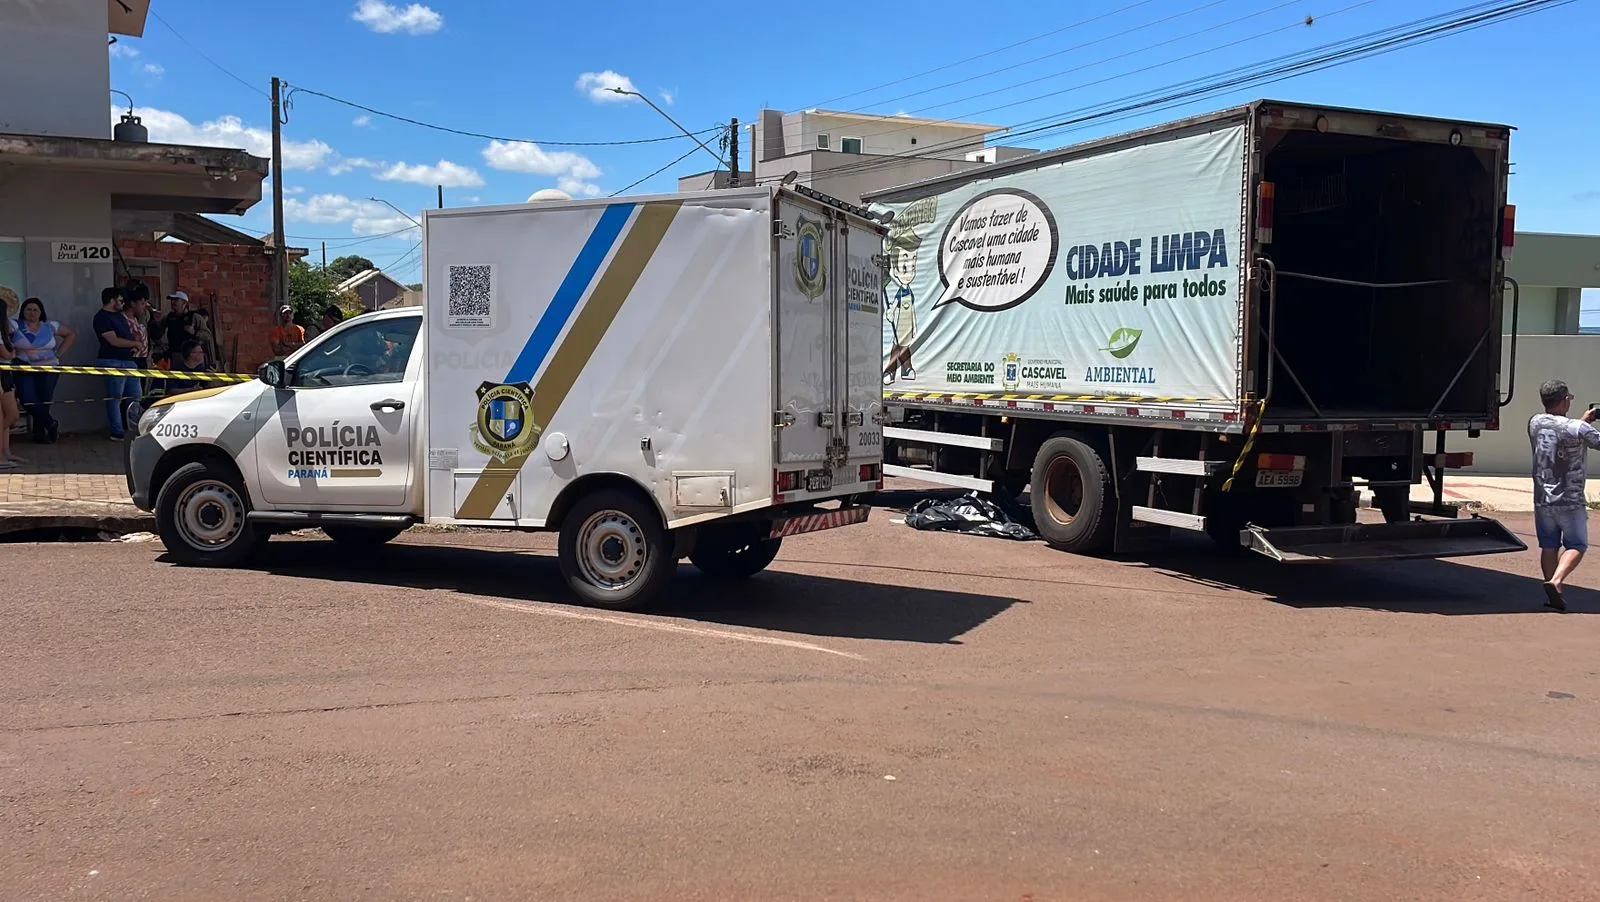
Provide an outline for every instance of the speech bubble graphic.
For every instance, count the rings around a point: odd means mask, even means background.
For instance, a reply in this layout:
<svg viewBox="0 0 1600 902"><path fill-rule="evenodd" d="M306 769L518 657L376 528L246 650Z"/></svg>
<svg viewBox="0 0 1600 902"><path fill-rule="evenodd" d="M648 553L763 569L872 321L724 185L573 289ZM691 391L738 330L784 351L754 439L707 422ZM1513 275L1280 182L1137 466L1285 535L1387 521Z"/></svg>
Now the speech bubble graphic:
<svg viewBox="0 0 1600 902"><path fill-rule="evenodd" d="M975 196L953 216L942 237L939 250L939 274L945 288L933 307L956 302L978 312L999 312L1021 304L1042 288L1054 266L1058 242L1057 226L1048 207L1035 195L1018 189L1000 188Z"/></svg>

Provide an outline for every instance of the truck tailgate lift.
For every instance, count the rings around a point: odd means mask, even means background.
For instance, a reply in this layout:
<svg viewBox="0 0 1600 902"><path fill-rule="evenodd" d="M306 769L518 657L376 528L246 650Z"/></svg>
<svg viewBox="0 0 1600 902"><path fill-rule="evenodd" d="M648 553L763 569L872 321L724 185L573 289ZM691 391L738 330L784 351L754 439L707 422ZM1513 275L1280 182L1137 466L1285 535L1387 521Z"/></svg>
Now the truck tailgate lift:
<svg viewBox="0 0 1600 902"><path fill-rule="evenodd" d="M1462 520L1415 520L1408 522L1272 528L1248 526L1241 532L1241 543L1257 552L1282 563L1353 563L1465 556L1525 551L1526 544L1498 521L1474 515Z"/></svg>

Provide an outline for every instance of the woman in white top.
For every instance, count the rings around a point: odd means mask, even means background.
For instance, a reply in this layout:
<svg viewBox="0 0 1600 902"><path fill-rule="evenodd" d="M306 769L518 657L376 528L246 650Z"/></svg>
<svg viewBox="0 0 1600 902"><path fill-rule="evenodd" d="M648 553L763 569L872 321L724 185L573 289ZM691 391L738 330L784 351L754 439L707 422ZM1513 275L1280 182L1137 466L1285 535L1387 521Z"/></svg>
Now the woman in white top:
<svg viewBox="0 0 1600 902"><path fill-rule="evenodd" d="M57 366L76 340L75 330L49 319L41 299L31 296L23 302L11 334L18 362L25 365ZM35 441L41 443L55 442L58 436L59 426L49 410L60 375L55 373L17 373L18 398L29 412Z"/></svg>

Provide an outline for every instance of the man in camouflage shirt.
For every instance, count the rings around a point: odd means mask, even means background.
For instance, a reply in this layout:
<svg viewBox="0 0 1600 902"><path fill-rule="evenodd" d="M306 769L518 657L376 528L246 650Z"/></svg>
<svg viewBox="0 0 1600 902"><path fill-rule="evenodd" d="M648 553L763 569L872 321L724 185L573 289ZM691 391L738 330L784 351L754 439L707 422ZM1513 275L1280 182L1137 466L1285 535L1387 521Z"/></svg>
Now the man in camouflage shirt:
<svg viewBox="0 0 1600 902"><path fill-rule="evenodd" d="M1541 386L1540 394L1545 410L1529 419L1528 430L1532 450L1536 532L1541 555L1547 606L1559 611L1566 611L1562 587L1587 550L1586 456L1590 448L1600 449L1600 431L1593 426L1598 411L1589 409L1578 420L1567 416L1574 398L1565 382L1551 379Z"/></svg>

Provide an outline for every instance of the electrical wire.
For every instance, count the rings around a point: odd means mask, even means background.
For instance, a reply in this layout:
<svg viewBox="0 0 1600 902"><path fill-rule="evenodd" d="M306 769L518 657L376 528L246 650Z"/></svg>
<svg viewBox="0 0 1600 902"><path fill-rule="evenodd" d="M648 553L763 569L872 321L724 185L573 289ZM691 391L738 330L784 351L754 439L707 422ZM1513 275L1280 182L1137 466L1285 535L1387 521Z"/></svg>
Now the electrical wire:
<svg viewBox="0 0 1600 902"><path fill-rule="evenodd" d="M388 112L312 89L298 86L290 86L288 95L307 94L385 118L441 132L480 139L510 143L521 143L555 147L590 147L639 145L684 140L689 135L679 134L640 139L607 141L557 141L501 136L444 126ZM690 133L693 137L716 132L720 125Z"/></svg>
<svg viewBox="0 0 1600 902"><path fill-rule="evenodd" d="M668 163L657 170L619 190L612 193L607 197L614 197L627 192L652 179L685 160L701 148L696 146L676 159ZM713 171L713 180L716 175Z"/></svg>
<svg viewBox="0 0 1600 902"><path fill-rule="evenodd" d="M1042 124L1029 128L1030 123L1020 123L1008 137L1018 138L1068 132L1189 104L1201 99L1245 87L1269 84L1382 54L1567 5L1577 0L1517 0L1509 3L1481 3L1283 56L1029 121ZM959 139L926 148L917 153L871 160L827 171L829 175L852 174L900 164L903 160L953 152L963 146L983 147L984 137ZM777 177L767 177L760 182L776 181Z"/></svg>
<svg viewBox="0 0 1600 902"><path fill-rule="evenodd" d="M319 236L285 235L286 239L305 241L331 242L329 247L347 247L371 242L393 237L407 232L414 231L419 227L415 225L408 225L397 230L353 239L348 236Z"/></svg>
<svg viewBox="0 0 1600 902"><path fill-rule="evenodd" d="M218 70L252 91L270 100L270 93L251 83L223 66L186 38L152 8L148 14L160 23L180 41L191 49L205 61Z"/></svg>

